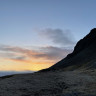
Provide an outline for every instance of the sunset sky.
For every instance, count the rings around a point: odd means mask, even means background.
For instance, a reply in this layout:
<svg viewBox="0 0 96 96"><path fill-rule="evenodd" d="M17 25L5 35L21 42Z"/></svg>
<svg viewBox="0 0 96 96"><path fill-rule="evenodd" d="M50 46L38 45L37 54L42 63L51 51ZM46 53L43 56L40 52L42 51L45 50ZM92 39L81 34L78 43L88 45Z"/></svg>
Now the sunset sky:
<svg viewBox="0 0 96 96"><path fill-rule="evenodd" d="M77 41L79 40L89 33L90 30L96 26L96 11L95 13L96 5L96 0L0 0L0 71L35 71L50 67L58 61L65 57L68 53L72 52L73 49Z"/></svg>

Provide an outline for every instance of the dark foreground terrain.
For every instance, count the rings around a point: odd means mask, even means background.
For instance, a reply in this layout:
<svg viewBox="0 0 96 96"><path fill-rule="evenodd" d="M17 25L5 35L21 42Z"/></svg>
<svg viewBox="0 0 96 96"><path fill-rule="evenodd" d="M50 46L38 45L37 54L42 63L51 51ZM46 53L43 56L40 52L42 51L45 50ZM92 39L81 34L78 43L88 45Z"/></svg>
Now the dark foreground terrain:
<svg viewBox="0 0 96 96"><path fill-rule="evenodd" d="M96 96L96 70L82 70L68 71L64 72L63 70L57 70L59 71L42 72L30 74L23 74L7 76L0 78L0 96Z"/></svg>

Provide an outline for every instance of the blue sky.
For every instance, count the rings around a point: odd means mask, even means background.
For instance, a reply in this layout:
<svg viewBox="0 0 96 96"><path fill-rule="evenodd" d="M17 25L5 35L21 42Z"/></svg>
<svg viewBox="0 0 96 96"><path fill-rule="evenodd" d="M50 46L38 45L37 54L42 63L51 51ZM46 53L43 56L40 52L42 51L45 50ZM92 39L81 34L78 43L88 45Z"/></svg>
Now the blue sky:
<svg viewBox="0 0 96 96"><path fill-rule="evenodd" d="M18 60L26 58L34 59L33 58L39 58L41 63L41 58L46 61L47 59L47 61L52 58L49 57L52 56L56 57L57 59L58 60L50 63L52 64L56 62L65 56L73 50L70 49L72 49L78 40L79 40L89 33L91 29L95 27L96 23L96 11L95 13L96 5L96 0L0 0L0 51L2 55L0 58L5 58ZM7 70L7 67L11 70L8 66L11 66L11 62L6 68ZM59 55L62 54L61 56L57 57L58 53L59 51ZM61 53L65 51L64 55ZM23 49L26 47L28 50ZM2 70L6 71L3 67ZM44 68L49 66L46 65ZM27 54L27 57L24 55ZM38 51L37 53L37 49L39 49ZM34 56L34 52L35 50L35 54ZM31 54L28 53L31 52ZM12 56L9 55L12 54ZM19 63L16 61L15 61L15 62ZM48 64L48 62L45 63ZM41 51L42 53L39 52ZM3 66L1 63L0 64ZM42 67L38 68L39 69Z"/></svg>
<svg viewBox="0 0 96 96"><path fill-rule="evenodd" d="M37 40L36 44L38 44L38 39L36 34L35 29L40 29L51 28L55 29L59 28L63 30L69 29L74 35L77 41L83 37L88 33L90 29L94 28L96 23L95 22L96 14L94 10L96 9L96 5L95 7L96 1L94 0L72 0L1 0L0 3L0 14L1 12L0 19L0 39L1 37L0 43L10 44L14 44L14 42L18 45L24 44L25 45L35 45L34 42L35 41ZM44 44L47 42L41 41L41 43L39 39L39 44L44 42Z"/></svg>

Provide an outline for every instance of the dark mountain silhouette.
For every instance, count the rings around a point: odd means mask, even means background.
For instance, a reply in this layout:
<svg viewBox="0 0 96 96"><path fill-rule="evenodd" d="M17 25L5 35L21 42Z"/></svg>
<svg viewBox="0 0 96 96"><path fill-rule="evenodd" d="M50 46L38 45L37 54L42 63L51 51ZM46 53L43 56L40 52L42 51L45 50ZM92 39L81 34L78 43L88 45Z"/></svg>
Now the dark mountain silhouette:
<svg viewBox="0 0 96 96"><path fill-rule="evenodd" d="M88 35L87 35L82 39L78 42L77 43L75 47L73 52L71 54L67 55L67 57L58 62L54 65L47 69L42 70L42 71L46 71L51 70L60 69L62 68L66 70L73 70L79 68L96 68L96 28L92 29Z"/></svg>

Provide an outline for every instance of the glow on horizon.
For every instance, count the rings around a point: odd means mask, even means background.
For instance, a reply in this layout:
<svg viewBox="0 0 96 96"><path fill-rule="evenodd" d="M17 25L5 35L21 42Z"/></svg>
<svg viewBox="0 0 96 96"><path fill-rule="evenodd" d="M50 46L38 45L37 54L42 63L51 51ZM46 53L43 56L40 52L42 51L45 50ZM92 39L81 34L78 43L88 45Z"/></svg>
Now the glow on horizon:
<svg viewBox="0 0 96 96"><path fill-rule="evenodd" d="M32 62L31 60L27 62L26 60L26 62L22 61L13 60L7 59L2 58L1 60L0 58L0 71L36 71L47 68L53 65L53 63L47 62L37 62L39 61L35 62L37 61L33 62L35 61Z"/></svg>

